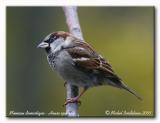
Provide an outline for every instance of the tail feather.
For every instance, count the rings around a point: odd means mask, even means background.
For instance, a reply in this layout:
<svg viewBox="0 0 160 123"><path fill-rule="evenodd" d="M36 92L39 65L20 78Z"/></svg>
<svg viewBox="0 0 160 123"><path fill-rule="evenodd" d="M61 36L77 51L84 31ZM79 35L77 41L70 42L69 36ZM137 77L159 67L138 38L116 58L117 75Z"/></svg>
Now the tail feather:
<svg viewBox="0 0 160 123"><path fill-rule="evenodd" d="M128 87L126 87L128 86L122 83L121 88L122 88L127 91L134 95L135 96L140 100L142 101L142 98L134 91Z"/></svg>
<svg viewBox="0 0 160 123"><path fill-rule="evenodd" d="M129 92L135 96L140 100L142 101L142 99L136 92L131 89L125 84L123 83L121 79L117 76L116 76L109 78L110 82L108 83L109 85L123 89Z"/></svg>

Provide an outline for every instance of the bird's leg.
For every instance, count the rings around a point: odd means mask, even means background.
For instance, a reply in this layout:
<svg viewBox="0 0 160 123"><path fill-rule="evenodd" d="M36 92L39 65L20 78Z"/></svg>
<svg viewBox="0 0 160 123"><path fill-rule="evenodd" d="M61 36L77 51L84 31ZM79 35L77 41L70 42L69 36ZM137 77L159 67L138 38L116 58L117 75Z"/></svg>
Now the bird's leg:
<svg viewBox="0 0 160 123"><path fill-rule="evenodd" d="M67 99L67 101L63 104L66 105L69 103L76 103L74 102L79 103L81 103L79 100L80 97L84 94L87 89L88 88L83 88L82 92L77 96L73 98Z"/></svg>
<svg viewBox="0 0 160 123"><path fill-rule="evenodd" d="M65 88L67 83L67 82L65 80L64 85Z"/></svg>

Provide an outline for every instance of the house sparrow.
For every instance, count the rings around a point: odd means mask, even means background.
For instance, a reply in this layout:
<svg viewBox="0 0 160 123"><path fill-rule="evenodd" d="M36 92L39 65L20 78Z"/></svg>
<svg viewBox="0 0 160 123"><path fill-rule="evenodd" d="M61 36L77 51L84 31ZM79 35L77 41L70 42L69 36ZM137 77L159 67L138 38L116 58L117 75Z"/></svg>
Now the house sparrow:
<svg viewBox="0 0 160 123"><path fill-rule="evenodd" d="M80 101L79 100L79 99L86 90L91 87L103 85L108 85L122 89L126 90L137 97L137 98L141 100L141 97L137 95L134 91L127 87L127 85L122 82L122 81L116 74L113 70L112 67L107 60L106 60L100 55L87 43L77 38L68 32L58 31L59 32L54 32L45 37L42 42L38 45L39 48L43 48L45 49L47 53L47 57L50 67L52 68L59 73L59 74L64 80L72 85L78 86L83 88L83 90L79 96L72 98L67 100L65 104L71 103Z"/></svg>

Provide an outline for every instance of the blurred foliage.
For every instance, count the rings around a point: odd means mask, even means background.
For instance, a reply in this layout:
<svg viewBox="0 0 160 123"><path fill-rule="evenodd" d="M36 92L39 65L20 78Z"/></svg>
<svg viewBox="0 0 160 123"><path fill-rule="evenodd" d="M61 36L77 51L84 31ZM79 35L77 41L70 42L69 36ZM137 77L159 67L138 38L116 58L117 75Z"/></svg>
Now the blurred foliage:
<svg viewBox="0 0 160 123"><path fill-rule="evenodd" d="M129 110L141 111L152 111L152 115L154 115L154 7L79 7L79 17L81 26L85 40L89 43L103 56L112 64L113 68L129 87L135 90L143 99L143 101L139 101L133 96L127 92L119 89L108 86L95 87L88 90L81 99L82 104L79 108L80 116L106 116L104 111L108 110L125 111L123 110L131 111ZM65 95L66 91L63 85L64 82L60 76L58 76L56 72L52 71L47 62L45 51L35 48L47 34L54 31L60 31L58 30L68 31L65 21L64 13L60 7L7 7L7 116L11 110L17 111L37 111L48 112L52 110L56 112L65 112L65 108L61 106L65 100Z"/></svg>

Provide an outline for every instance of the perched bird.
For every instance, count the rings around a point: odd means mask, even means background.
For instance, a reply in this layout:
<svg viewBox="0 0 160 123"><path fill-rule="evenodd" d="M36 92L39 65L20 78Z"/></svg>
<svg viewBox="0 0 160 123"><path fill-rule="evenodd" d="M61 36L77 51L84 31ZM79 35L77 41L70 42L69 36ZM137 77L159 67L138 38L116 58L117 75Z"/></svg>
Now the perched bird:
<svg viewBox="0 0 160 123"><path fill-rule="evenodd" d="M45 37L43 40L37 47L46 49L47 55L47 59L51 68L53 68L55 71L59 73L59 74L64 80L72 85L78 86L83 88L83 90L79 96L69 99L64 103L66 104L80 101L79 100L79 99L86 90L91 87L103 85L108 85L122 89L126 90L137 97L137 98L141 100L141 97L137 95L134 91L127 87L127 85L122 82L122 81L116 74L113 70L112 67L107 60L106 60L100 55L87 43L77 38L68 32L58 31L59 32L54 32Z"/></svg>

